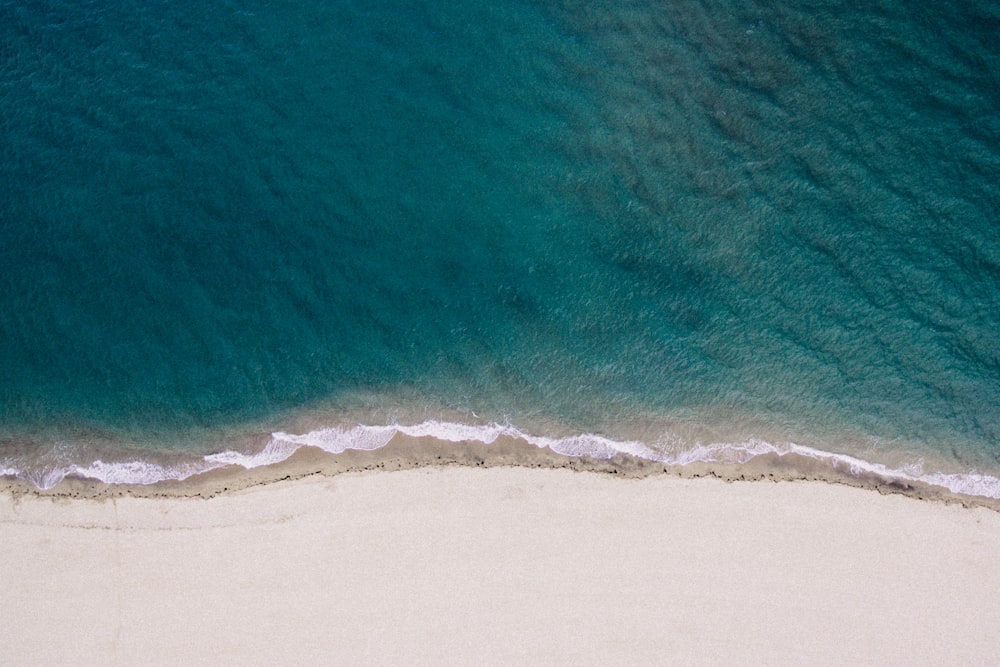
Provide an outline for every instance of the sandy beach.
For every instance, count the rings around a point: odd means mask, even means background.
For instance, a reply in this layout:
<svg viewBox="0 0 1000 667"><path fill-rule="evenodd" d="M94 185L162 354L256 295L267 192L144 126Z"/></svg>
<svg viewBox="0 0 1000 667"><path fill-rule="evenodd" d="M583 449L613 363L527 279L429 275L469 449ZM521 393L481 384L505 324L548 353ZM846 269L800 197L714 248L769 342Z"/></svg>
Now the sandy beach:
<svg viewBox="0 0 1000 667"><path fill-rule="evenodd" d="M208 499L168 497L77 499L5 492L0 501L3 652L5 664L629 664L656 663L693 664L995 664L1000 658L1000 513L987 508L971 508L819 482L742 482L657 476L635 479L570 470L455 466L311 476L244 488Z"/></svg>

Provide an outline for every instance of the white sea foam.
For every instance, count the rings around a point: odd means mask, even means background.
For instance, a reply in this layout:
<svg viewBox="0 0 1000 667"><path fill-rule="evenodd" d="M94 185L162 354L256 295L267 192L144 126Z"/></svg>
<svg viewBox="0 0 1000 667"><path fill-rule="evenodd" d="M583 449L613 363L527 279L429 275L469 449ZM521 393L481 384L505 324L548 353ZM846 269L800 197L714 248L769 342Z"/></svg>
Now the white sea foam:
<svg viewBox="0 0 1000 667"><path fill-rule="evenodd" d="M238 465L248 469L280 463L290 457L300 446L300 445L273 437L260 452L249 454L228 450L220 453L208 455L203 458L207 461L221 465Z"/></svg>
<svg viewBox="0 0 1000 667"><path fill-rule="evenodd" d="M676 438L666 434L662 441L673 446L656 448L639 441L617 441L595 434L585 433L558 438L528 434L511 425L494 423L479 425L429 420L417 424L365 425L326 428L299 434L276 432L259 452L250 453L228 450L188 462L165 465L135 459L122 462L95 461L86 465L60 465L20 471L9 461L0 466L0 476L22 478L41 489L50 489L68 476L87 478L111 484L152 484L166 480L180 480L221 467L235 465L248 469L277 464L286 460L302 447L313 447L335 455L350 450L372 451L387 445L397 434L456 443L475 442L489 446L502 437L520 440L539 448L547 448L563 456L608 459L621 455L658 462L672 466L683 466L697 463L744 464L761 455L795 455L825 462L833 469L857 476L876 475L884 479L920 483L941 487L958 494L1000 499L1000 478L973 471L965 473L924 472L922 461L895 468L848 455L829 452L793 443L773 443L757 439L739 442L701 443L686 447L678 446Z"/></svg>
<svg viewBox="0 0 1000 667"><path fill-rule="evenodd" d="M390 426L369 426L359 425L348 429L342 428L326 428L299 435L295 435L282 432L273 433L271 443L279 443L283 446L293 447L292 452L302 446L309 446L316 447L332 454L338 454L350 449L370 451L384 446L404 427Z"/></svg>
<svg viewBox="0 0 1000 667"><path fill-rule="evenodd" d="M780 455L784 453L781 448L763 440L751 439L746 441L733 443L714 443L704 444L698 443L692 447L669 453L657 453L650 459L659 461L669 465L683 466L695 463L718 463L730 465L746 463L757 456L775 453Z"/></svg>
<svg viewBox="0 0 1000 667"><path fill-rule="evenodd" d="M38 488L44 490L51 489L65 478L67 474L73 471L73 467L46 467L48 468L35 469L22 472L18 471L14 475L27 481Z"/></svg>
<svg viewBox="0 0 1000 667"><path fill-rule="evenodd" d="M163 465L141 460L108 463L98 460L86 466L73 466L67 473L90 479L95 479L108 484L128 484L147 485L169 480L181 480L225 465L225 463L216 463L206 458L201 461L195 461L171 465Z"/></svg>
<svg viewBox="0 0 1000 667"><path fill-rule="evenodd" d="M945 488L954 493L1000 499L1000 479L973 471L966 473L926 473L922 471L922 464L913 464L899 468L890 468L883 464L866 461L852 456L832 453L791 443L787 452L830 462L836 470L846 465L852 475L874 474L888 479L922 483Z"/></svg>

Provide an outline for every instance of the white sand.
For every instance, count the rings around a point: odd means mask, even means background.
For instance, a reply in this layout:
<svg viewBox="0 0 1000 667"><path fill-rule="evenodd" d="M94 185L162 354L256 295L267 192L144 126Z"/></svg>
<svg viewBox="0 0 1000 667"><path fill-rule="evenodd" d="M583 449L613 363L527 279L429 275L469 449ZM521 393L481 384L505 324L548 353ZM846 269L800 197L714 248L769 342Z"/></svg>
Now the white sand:
<svg viewBox="0 0 1000 667"><path fill-rule="evenodd" d="M997 664L1000 660L1000 514L821 483L733 483L660 477L632 480L558 470L448 468L319 477L268 485L205 501L178 499L61 500L0 497L0 652L2 664L542 664L718 664Z"/></svg>

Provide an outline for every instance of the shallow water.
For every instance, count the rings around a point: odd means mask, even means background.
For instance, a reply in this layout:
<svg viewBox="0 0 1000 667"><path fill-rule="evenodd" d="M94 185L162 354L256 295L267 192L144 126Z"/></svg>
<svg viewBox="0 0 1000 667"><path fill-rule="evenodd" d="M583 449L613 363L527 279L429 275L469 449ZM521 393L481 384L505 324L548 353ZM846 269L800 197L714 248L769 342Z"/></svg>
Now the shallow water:
<svg viewBox="0 0 1000 667"><path fill-rule="evenodd" d="M792 441L894 465L925 458L946 469L1000 471L1000 51L1000 10L988 3L708 3L416 2L0 2L0 267L0 469L89 462L123 444L154 454L217 451L228 437L283 430L305 411L328 415L329 425L405 423L456 415L459 422L514 424L538 436L593 432L619 439L743 440Z"/></svg>

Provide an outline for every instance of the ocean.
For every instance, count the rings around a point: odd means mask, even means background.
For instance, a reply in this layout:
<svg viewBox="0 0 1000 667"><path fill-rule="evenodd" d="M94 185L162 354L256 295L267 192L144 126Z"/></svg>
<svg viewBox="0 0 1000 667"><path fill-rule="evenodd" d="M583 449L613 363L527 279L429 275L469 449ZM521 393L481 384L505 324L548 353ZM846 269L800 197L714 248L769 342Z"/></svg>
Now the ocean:
<svg viewBox="0 0 1000 667"><path fill-rule="evenodd" d="M667 461L745 460L763 452L795 452L934 481L964 492L1000 497L1000 40L1000 4L988 2L654 1L307 0L0 0L0 473L50 487L69 475L143 484L228 464L256 465L281 459L305 443L332 451L381 446L396 432L487 442L504 433L569 454L624 454Z"/></svg>

